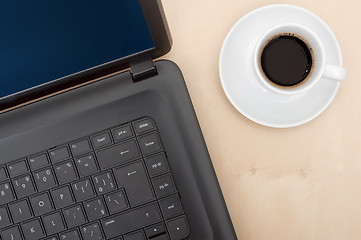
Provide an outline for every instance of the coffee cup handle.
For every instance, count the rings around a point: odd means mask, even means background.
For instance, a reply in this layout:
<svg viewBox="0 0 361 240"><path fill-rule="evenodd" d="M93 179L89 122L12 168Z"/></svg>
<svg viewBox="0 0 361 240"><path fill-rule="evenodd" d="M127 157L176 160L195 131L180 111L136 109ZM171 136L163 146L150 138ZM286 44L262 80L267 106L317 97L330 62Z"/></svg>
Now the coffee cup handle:
<svg viewBox="0 0 361 240"><path fill-rule="evenodd" d="M347 69L346 69L343 67L334 65L326 64L322 77L326 78L327 79L338 81L345 81L347 77Z"/></svg>

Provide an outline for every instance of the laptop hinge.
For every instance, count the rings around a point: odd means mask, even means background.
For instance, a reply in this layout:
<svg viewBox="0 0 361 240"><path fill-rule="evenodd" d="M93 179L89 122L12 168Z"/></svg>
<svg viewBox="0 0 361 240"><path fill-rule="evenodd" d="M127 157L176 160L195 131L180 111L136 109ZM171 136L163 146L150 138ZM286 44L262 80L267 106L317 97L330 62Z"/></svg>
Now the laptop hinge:
<svg viewBox="0 0 361 240"><path fill-rule="evenodd" d="M136 82L158 75L158 73L153 61L153 59L149 56L145 56L137 58L130 62L130 69L132 77L134 82Z"/></svg>

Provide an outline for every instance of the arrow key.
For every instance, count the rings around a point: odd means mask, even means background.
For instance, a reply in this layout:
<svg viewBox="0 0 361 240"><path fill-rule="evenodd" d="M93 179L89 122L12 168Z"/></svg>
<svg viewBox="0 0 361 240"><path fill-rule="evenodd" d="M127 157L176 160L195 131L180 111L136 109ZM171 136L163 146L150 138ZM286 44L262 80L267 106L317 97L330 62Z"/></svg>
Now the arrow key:
<svg viewBox="0 0 361 240"><path fill-rule="evenodd" d="M138 231L127 235L125 237L124 235L124 240L146 240L146 239L142 230Z"/></svg>
<svg viewBox="0 0 361 240"><path fill-rule="evenodd" d="M169 240L168 236L165 234L163 235L161 235L151 239L152 240Z"/></svg>
<svg viewBox="0 0 361 240"><path fill-rule="evenodd" d="M181 216L181 217L167 221L167 226L171 239L172 240L178 240L186 238L189 234L189 229L185 216Z"/></svg>
<svg viewBox="0 0 361 240"><path fill-rule="evenodd" d="M160 235L163 235L166 231L165 227L163 223L159 224L153 226L146 229L145 228L145 232L148 238L152 238Z"/></svg>

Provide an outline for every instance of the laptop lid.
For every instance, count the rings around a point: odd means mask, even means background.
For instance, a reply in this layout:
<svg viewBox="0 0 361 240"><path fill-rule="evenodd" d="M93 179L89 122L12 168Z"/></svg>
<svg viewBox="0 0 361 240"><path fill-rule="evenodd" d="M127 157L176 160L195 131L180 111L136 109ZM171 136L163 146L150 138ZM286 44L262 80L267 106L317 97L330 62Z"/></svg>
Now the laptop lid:
<svg viewBox="0 0 361 240"><path fill-rule="evenodd" d="M160 0L129 0L125 1L113 0L105 1L93 0L65 1L51 2L44 0L38 0L27 2L17 1L7 1L0 4L0 27L2 34L0 41L0 113L9 110L31 103L63 91L125 69L133 62L145 57L156 58L163 55L169 51L172 43L168 27Z"/></svg>

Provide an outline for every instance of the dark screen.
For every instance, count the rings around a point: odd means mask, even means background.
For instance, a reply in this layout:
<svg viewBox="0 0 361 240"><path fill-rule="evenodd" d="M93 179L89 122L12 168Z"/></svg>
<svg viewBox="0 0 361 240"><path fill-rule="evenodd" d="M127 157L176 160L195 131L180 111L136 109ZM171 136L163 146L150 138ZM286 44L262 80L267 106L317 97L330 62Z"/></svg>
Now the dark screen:
<svg viewBox="0 0 361 240"><path fill-rule="evenodd" d="M38 85L112 61L135 53L153 48L154 44L145 20L138 0L67 0L59 1L39 0L27 1L11 0L0 2L0 98Z"/></svg>

